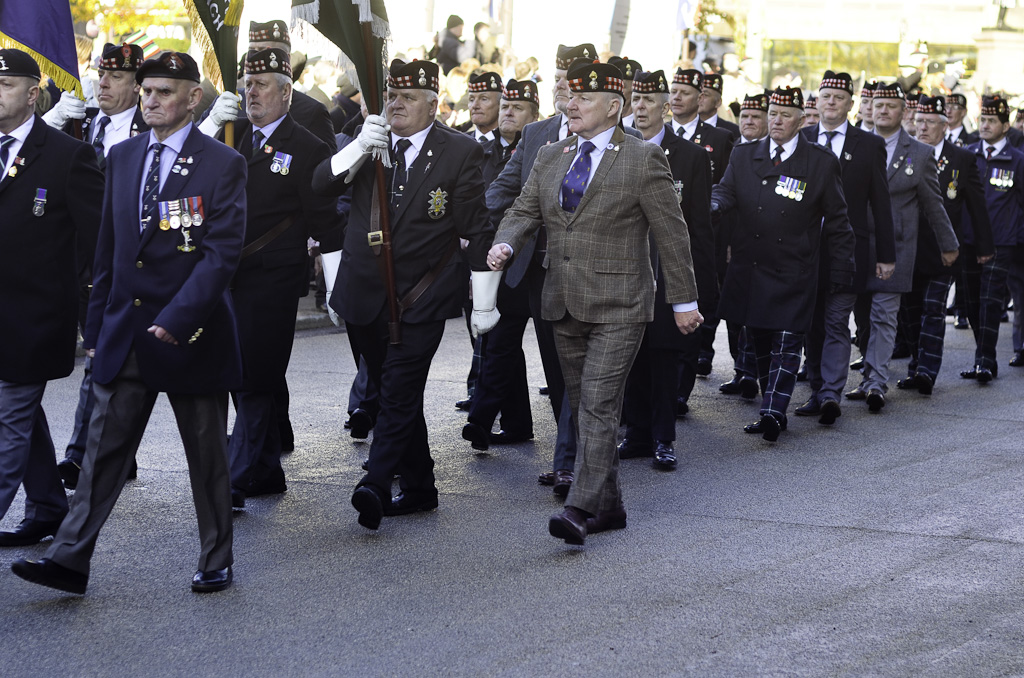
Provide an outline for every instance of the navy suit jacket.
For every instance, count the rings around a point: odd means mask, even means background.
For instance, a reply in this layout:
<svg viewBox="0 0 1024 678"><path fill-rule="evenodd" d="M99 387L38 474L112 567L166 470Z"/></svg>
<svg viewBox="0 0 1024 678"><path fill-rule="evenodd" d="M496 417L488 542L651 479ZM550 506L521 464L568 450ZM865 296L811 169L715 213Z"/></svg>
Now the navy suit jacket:
<svg viewBox="0 0 1024 678"><path fill-rule="evenodd" d="M184 393L216 392L234 388L241 382L241 366L235 322L228 287L237 267L245 235L247 174L245 160L234 150L206 136L193 126L169 175L157 199L163 201L194 197L202 198L204 220L201 226L189 229L194 251L182 252L184 228L163 230L153 219L140 235L140 187L149 141L149 134L129 139L112 148L107 158L105 199L94 268L94 282L83 346L97 349L93 364L93 380L104 385L116 377L130 352L134 349L145 384L153 390ZM160 341L146 330L154 324L164 328L180 343L176 345Z"/></svg>

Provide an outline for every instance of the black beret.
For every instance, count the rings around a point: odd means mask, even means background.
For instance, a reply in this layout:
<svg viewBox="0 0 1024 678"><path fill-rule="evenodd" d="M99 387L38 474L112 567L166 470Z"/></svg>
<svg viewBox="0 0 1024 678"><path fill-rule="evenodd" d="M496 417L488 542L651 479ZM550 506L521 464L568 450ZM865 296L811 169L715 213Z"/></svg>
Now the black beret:
<svg viewBox="0 0 1024 678"><path fill-rule="evenodd" d="M401 89L419 89L428 90L439 93L439 66L434 62L422 60L414 60L407 63L399 59L394 59L390 65L387 84L388 88Z"/></svg>
<svg viewBox="0 0 1024 678"><path fill-rule="evenodd" d="M744 99L741 105L741 110L758 110L763 112L767 112L769 104L769 93L765 92L760 94L750 95L745 95Z"/></svg>
<svg viewBox="0 0 1024 678"><path fill-rule="evenodd" d="M982 98L982 103L980 113L982 115L996 116L1003 123L1009 122L1009 107L1006 100L998 96L986 97Z"/></svg>
<svg viewBox="0 0 1024 678"><path fill-rule="evenodd" d="M144 61L143 50L140 45L124 43L118 46L107 42L103 49L99 66L99 70L132 71L137 71Z"/></svg>
<svg viewBox="0 0 1024 678"><path fill-rule="evenodd" d="M896 82L889 84L878 84L874 91L872 96L876 99L885 98L893 98L902 100L906 99L905 93L902 87L898 82Z"/></svg>
<svg viewBox="0 0 1024 678"><path fill-rule="evenodd" d="M957 105L966 108L967 102L965 95L956 93L945 96L947 108L950 106Z"/></svg>
<svg viewBox="0 0 1024 678"><path fill-rule="evenodd" d="M285 43L290 46L290 38L287 23L279 20L263 23L259 23L254 21L250 22L249 33L249 42L260 42L269 41Z"/></svg>
<svg viewBox="0 0 1024 678"><path fill-rule="evenodd" d="M705 73L703 77L702 89L705 88L712 89L722 95L724 83L723 78L721 75L714 73Z"/></svg>
<svg viewBox="0 0 1024 678"><path fill-rule="evenodd" d="M559 45L556 54L556 69L561 70L568 70L572 63L577 59L581 58L591 60L597 59L597 51L593 45L589 43L585 43L575 46Z"/></svg>
<svg viewBox="0 0 1024 678"><path fill-rule="evenodd" d="M249 51L246 57L244 71L246 75L265 73L279 73L291 77L292 73L289 52L278 48L269 48L269 49Z"/></svg>
<svg viewBox="0 0 1024 678"><path fill-rule="evenodd" d="M135 80L141 85L145 77L156 77L187 80L199 83L201 79L198 66L192 57L185 53L171 52L164 52L156 57L145 61L136 72Z"/></svg>
<svg viewBox="0 0 1024 678"><path fill-rule="evenodd" d="M574 92L598 92L613 93L624 97L624 86L620 71L617 67L611 64L597 62L587 63L579 60L571 66L566 75L570 90Z"/></svg>
<svg viewBox="0 0 1024 678"><path fill-rule="evenodd" d="M0 75L5 76L16 76L33 78L37 81L41 79L41 73L38 65L30 55L20 50L14 49L0 49Z"/></svg>
<svg viewBox="0 0 1024 678"><path fill-rule="evenodd" d="M946 105L945 100L942 96L930 97L921 94L917 108L917 112L925 114L936 114L946 116Z"/></svg>

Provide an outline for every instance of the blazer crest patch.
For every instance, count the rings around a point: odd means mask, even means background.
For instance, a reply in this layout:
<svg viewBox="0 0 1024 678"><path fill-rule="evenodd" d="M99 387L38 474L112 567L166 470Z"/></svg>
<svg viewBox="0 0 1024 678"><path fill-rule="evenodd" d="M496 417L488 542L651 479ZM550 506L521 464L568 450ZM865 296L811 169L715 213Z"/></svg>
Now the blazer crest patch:
<svg viewBox="0 0 1024 678"><path fill-rule="evenodd" d="M446 213L448 194L439 187L428 193L428 208L427 213L430 218L436 220L442 218Z"/></svg>

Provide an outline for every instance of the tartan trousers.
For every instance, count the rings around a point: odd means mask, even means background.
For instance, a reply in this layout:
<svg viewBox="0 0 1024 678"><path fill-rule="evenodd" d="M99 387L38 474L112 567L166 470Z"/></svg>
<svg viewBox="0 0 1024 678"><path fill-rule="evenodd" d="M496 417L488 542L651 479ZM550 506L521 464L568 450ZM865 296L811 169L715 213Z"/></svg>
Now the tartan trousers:
<svg viewBox="0 0 1024 678"><path fill-rule="evenodd" d="M753 344L756 360L758 380L763 394L760 415L771 414L780 419L785 416L796 384L796 375L799 369L804 339L804 334L782 330L767 330L747 327L746 331Z"/></svg>
<svg viewBox="0 0 1024 678"><path fill-rule="evenodd" d="M911 350L911 358L908 368L908 376L913 376L919 373L925 374L934 381L941 367L946 326L945 316L946 302L953 279L953 274L923 277L915 276L912 291L903 295L900 313L900 321L904 328L905 335Z"/></svg>
<svg viewBox="0 0 1024 678"><path fill-rule="evenodd" d="M984 264L978 264L968 256L964 262L964 271L961 279L965 285L966 312L976 341L975 366L997 371L996 358L996 348L1009 268L1017 247L1005 247L999 246L993 259Z"/></svg>

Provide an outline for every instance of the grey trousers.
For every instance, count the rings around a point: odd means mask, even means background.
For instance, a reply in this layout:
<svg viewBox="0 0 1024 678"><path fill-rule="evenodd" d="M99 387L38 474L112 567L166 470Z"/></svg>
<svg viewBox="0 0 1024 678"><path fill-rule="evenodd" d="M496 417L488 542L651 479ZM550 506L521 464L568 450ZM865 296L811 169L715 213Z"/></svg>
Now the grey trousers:
<svg viewBox="0 0 1024 678"><path fill-rule="evenodd" d="M841 400L841 395L847 383L851 354L851 338L849 326L850 315L853 311L857 295L853 293L840 292L826 295L823 313L823 327L813 329L809 336L809 343L816 339L821 342L819 363L813 367L809 358L807 362L811 386L815 393L819 403L824 399ZM811 354L811 349L808 345L807 354Z"/></svg>
<svg viewBox="0 0 1024 678"><path fill-rule="evenodd" d="M578 320L567 314L563 319L553 323L555 341L577 434L577 452L574 470L575 479L565 504L593 514L614 509L622 504L618 473L617 435L627 377L642 341L646 323L589 323Z"/></svg>
<svg viewBox="0 0 1024 678"><path fill-rule="evenodd" d="M870 334L864 358L863 380L860 387L865 391L875 388L886 393L889 376L889 362L892 356L896 333L897 318L902 296L901 293L876 292L872 294L870 313Z"/></svg>
<svg viewBox="0 0 1024 678"><path fill-rule="evenodd" d="M94 383L96 397L81 477L67 515L45 556L60 565L88 575L91 559L99 533L124 486L134 455L143 435L158 394L145 386L133 350L115 380L105 385ZM198 570L221 570L232 564L232 515L226 442L227 392L198 394L167 393L175 415L187 459L201 542Z"/></svg>
<svg viewBox="0 0 1024 678"><path fill-rule="evenodd" d="M67 498L56 467L55 453L46 417L41 403L47 382L21 384L0 380L0 517L4 516L11 505L20 486L24 484L26 495L25 520L54 521L62 519L68 510Z"/></svg>

